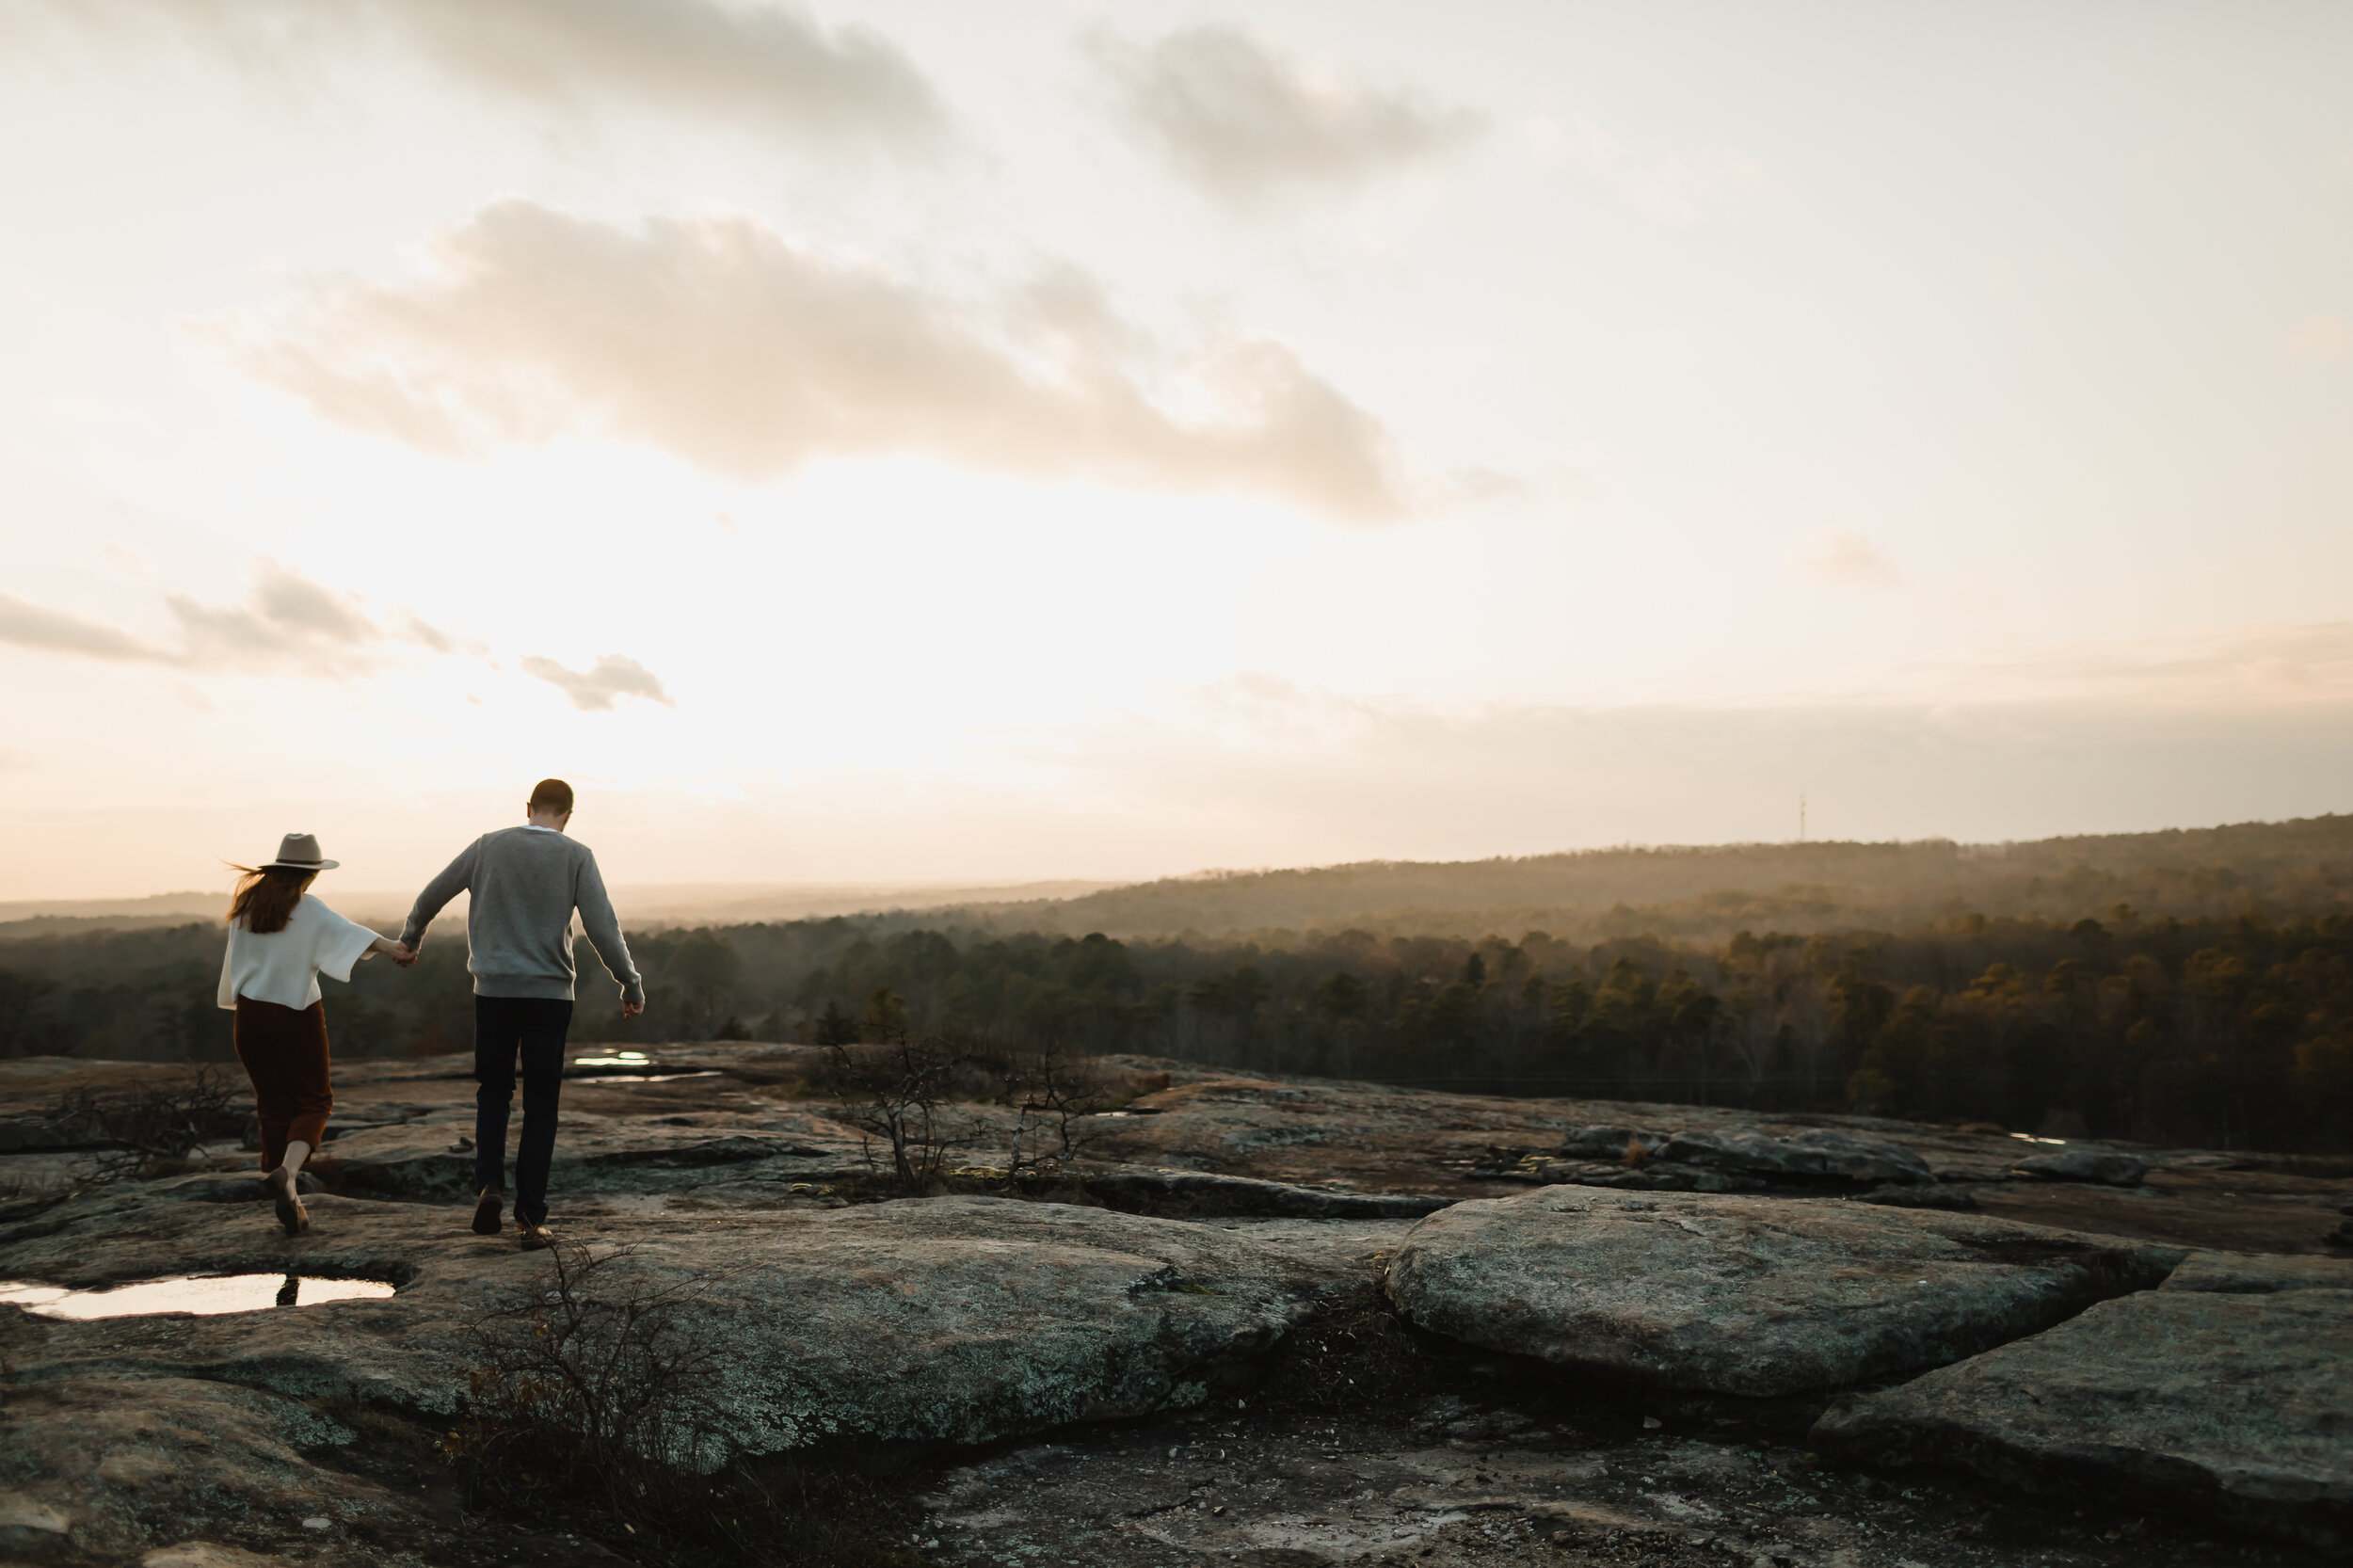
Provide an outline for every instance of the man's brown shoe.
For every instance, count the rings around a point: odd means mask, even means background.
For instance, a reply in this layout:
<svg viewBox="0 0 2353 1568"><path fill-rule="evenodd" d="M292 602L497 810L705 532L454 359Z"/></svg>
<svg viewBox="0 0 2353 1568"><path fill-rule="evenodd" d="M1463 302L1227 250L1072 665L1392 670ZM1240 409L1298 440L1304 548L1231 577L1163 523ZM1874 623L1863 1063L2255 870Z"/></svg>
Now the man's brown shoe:
<svg viewBox="0 0 2353 1568"><path fill-rule="evenodd" d="M538 1250L547 1248L553 1243L554 1238L552 1231L543 1224L536 1224L525 1222L519 1222L519 1243L522 1250Z"/></svg>
<svg viewBox="0 0 2353 1568"><path fill-rule="evenodd" d="M480 1192L472 1224L474 1234L488 1237L497 1235L502 1227L503 1192L493 1189Z"/></svg>

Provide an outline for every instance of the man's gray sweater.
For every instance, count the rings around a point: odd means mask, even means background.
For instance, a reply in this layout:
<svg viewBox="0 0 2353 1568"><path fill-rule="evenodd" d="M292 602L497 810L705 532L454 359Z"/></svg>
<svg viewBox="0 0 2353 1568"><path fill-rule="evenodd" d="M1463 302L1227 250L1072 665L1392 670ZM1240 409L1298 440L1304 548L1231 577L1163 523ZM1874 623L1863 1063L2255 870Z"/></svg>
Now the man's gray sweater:
<svg viewBox="0 0 2353 1568"><path fill-rule="evenodd" d="M643 1002L643 979L633 965L594 857L588 847L554 830L520 826L488 833L473 842L421 892L406 921L402 941L415 948L431 921L458 891L471 892L468 932L475 994L495 997L572 1000L575 975L569 924L575 909L596 954L623 990L624 1002Z"/></svg>

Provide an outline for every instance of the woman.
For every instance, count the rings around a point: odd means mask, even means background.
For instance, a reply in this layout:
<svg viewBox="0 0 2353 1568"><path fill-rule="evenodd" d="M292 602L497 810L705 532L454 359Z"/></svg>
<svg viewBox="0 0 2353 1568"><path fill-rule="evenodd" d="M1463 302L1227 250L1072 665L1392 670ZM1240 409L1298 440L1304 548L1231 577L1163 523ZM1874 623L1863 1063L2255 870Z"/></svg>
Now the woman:
<svg viewBox="0 0 2353 1568"><path fill-rule="evenodd" d="M323 858L314 835L286 834L276 860L257 868L236 867L242 873L227 918L231 929L217 995L220 1007L234 1010L233 1047L253 1085L262 1142L262 1165L275 1199L277 1218L290 1236L308 1230L309 1217L297 1195L298 1172L321 1141L332 1103L327 1034L318 975L322 972L346 983L356 962L380 951L405 965L412 957L409 948L345 920L306 890L318 873L340 863Z"/></svg>

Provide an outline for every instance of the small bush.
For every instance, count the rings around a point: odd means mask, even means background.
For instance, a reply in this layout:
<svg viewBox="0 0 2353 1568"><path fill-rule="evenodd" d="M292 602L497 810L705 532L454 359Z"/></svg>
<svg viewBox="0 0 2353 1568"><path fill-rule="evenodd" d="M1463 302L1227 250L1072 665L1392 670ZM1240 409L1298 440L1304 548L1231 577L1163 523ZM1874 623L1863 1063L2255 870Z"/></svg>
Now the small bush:
<svg viewBox="0 0 2353 1568"><path fill-rule="evenodd" d="M118 1091L75 1090L54 1100L42 1116L52 1137L61 1144L97 1150L80 1176L83 1186L113 1180L150 1167L182 1161L212 1142L239 1136L250 1115L244 1097L225 1074L208 1065L181 1080L147 1083Z"/></svg>
<svg viewBox="0 0 2353 1568"><path fill-rule="evenodd" d="M887 1144L891 1159L890 1179L900 1192L915 1195L943 1189L952 1139L940 1114L960 1080L970 1075L979 1064L962 1043L935 1037L913 1038L904 1035L879 1045L829 1045L826 1081L839 1102L840 1119Z"/></svg>
<svg viewBox="0 0 2353 1568"><path fill-rule="evenodd" d="M716 1403L721 1349L700 1338L683 1312L703 1281L650 1290L619 1282L612 1266L622 1253L595 1256L578 1243L557 1243L531 1296L486 1315L475 1326L480 1363L470 1375L464 1419L441 1440L441 1455L463 1475L472 1507L536 1518L600 1538L634 1560L667 1565L741 1563L764 1568L912 1568L920 1560L901 1545L920 1514L900 1489L847 1467L788 1455L755 1461L727 1458L719 1437L725 1412Z"/></svg>

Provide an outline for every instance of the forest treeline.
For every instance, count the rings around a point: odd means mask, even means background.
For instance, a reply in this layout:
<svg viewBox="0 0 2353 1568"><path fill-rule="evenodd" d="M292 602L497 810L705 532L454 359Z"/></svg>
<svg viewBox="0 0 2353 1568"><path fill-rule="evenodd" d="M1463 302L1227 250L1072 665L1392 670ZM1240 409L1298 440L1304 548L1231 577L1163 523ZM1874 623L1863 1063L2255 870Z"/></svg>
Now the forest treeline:
<svg viewBox="0 0 2353 1568"><path fill-rule="evenodd" d="M1762 1111L1849 1111L2179 1144L2344 1151L2353 1102L2353 910L2276 919L2262 913L2147 917L2123 902L2068 920L1955 914L1904 930L1737 934L1716 945L1636 935L1587 944L1531 931L1513 938L1380 935L1355 930L1252 941L994 933L843 919L639 933L630 938L649 983L648 1015L625 1023L585 945L574 1040L645 1044L716 1037L845 1041L951 1030L1268 1070L1487 1092L1748 1106ZM223 936L216 924L0 943L0 1053L210 1060L229 1057L228 1017L212 1001ZM350 986L327 986L334 1049L343 1057L443 1053L470 1047L472 1009L462 940L432 939L414 971L363 964Z"/></svg>
<svg viewBox="0 0 2353 1568"><path fill-rule="evenodd" d="M1990 844L1944 840L1633 847L1462 862L1380 862L1170 878L1056 901L1004 903L932 912L931 923L1077 935L1098 931L1123 936L1360 929L1379 935L1479 935L1536 929L1587 943L1644 934L1718 945L1738 930L1910 929L1961 911L2065 920L2120 902L2185 918L2235 914L2248 907L2314 912L2353 904L2353 814L2285 822Z"/></svg>

